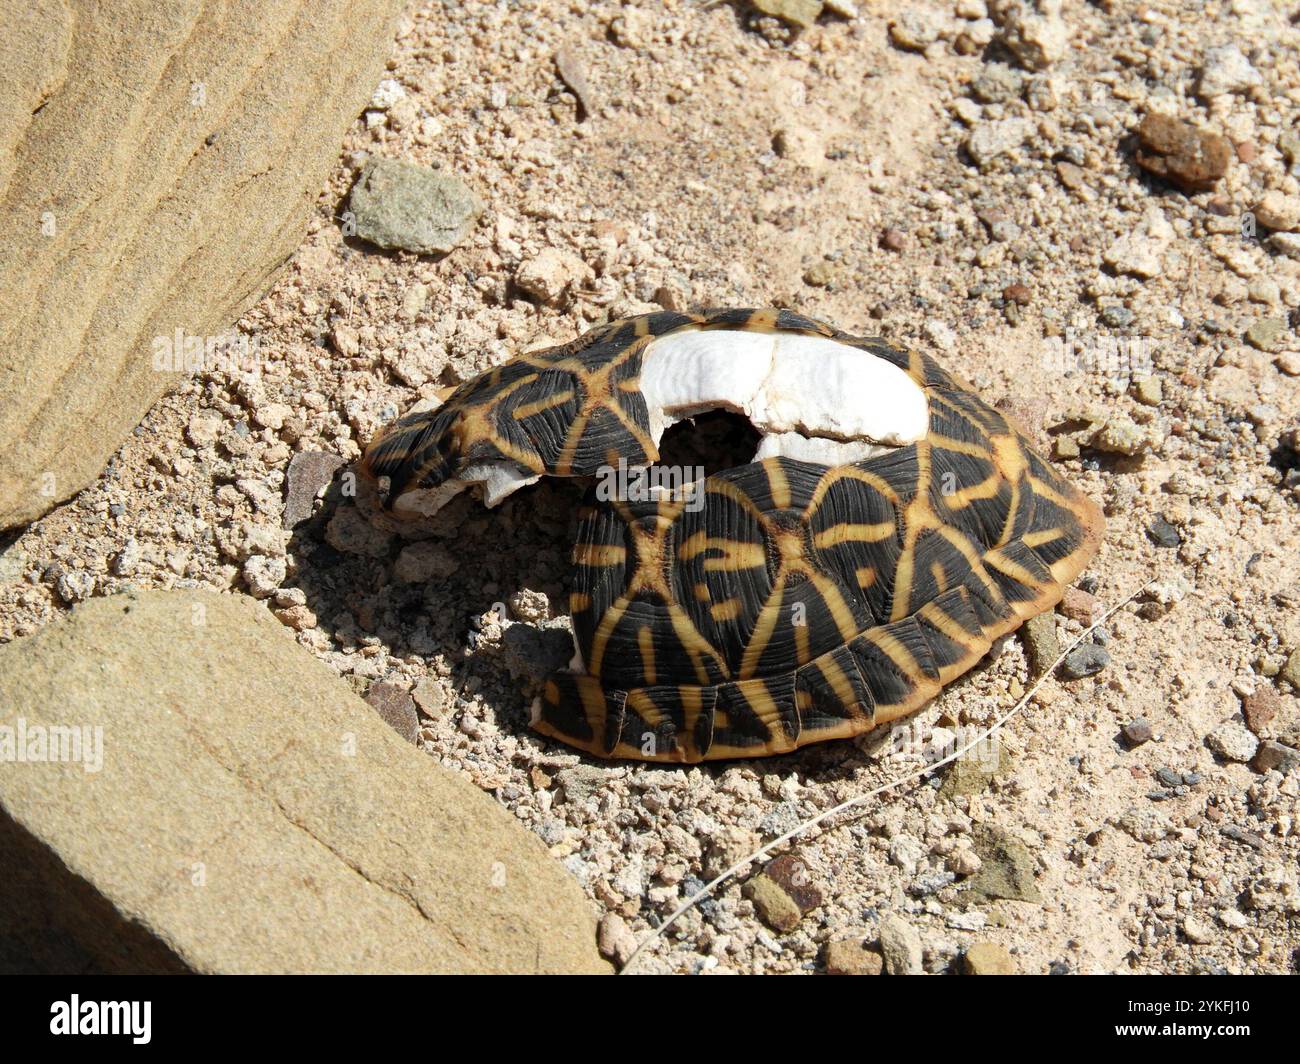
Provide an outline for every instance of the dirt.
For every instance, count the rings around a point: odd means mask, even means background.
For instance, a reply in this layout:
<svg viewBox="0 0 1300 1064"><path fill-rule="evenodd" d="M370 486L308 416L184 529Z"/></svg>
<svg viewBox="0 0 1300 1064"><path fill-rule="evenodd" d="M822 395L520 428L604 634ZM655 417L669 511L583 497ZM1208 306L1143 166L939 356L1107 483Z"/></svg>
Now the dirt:
<svg viewBox="0 0 1300 1064"><path fill-rule="evenodd" d="M498 797L579 878L606 924L602 941L640 940L713 872L804 819L916 768L947 738L972 738L1012 706L1033 681L1021 641L1010 639L902 729L767 760L684 770L591 762L526 730L529 690L540 667L564 662L568 557L578 486L543 482L488 512L466 496L425 528L376 526L351 493L350 465L338 470L312 518L281 530L285 477L294 454L323 451L353 463L379 424L518 352L570 339L594 322L664 306L783 306L931 352L990 401L1006 400L1064 472L1106 508L1106 540L1070 608L1055 619L1064 646L1106 608L1154 581L1089 639L1104 644L1110 664L1086 680L1050 679L996 737L1007 757L971 785L940 789L947 769L874 798L859 815L789 846L821 900L783 933L765 926L738 882L723 887L645 951L638 971L820 972L830 942L875 942L882 917L899 917L919 935L925 971L956 971L972 943L994 942L1025 972L1295 972L1300 944L1300 778L1225 759L1253 735L1205 743L1255 692L1276 691L1278 709L1253 738L1295 744L1300 733L1300 538L1297 460L1300 264L1248 211L1269 191L1295 197L1299 31L1269 4L1064 3L1070 46L1042 71L1005 63L975 0L921 6L874 3L799 31L738 4L420 4L399 33L382 102L354 125L306 240L269 296L237 325L258 354L252 370L208 369L155 407L94 486L17 536L0 555L0 640L47 625L79 599L134 587L211 587L262 597L303 644L364 695L378 682L413 692L421 747ZM418 162L463 178L486 208L464 244L440 259L379 251L346 234L345 198L368 153ZM1138 123L1155 111L1227 137L1236 153L1216 186L1193 196L1161 184L1133 161ZM545 248L561 251L570 273L545 303L514 280ZM1220 93L1206 52L1236 40L1259 79ZM937 35L918 52L892 42L889 27L904 6L931 17Z"/></svg>

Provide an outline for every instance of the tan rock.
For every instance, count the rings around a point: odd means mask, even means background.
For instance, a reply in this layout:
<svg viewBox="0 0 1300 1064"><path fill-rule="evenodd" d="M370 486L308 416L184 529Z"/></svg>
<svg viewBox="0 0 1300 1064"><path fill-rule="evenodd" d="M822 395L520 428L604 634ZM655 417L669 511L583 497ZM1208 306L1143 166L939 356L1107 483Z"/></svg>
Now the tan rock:
<svg viewBox="0 0 1300 1064"><path fill-rule="evenodd" d="M544 248L538 254L521 265L516 273L515 282L523 291L535 297L545 304L558 304L568 290L582 281L589 271L581 259L569 252L553 248Z"/></svg>
<svg viewBox="0 0 1300 1064"><path fill-rule="evenodd" d="M798 926L803 914L798 904L780 885L765 875L761 874L746 882L742 892L753 902L756 911L764 923L780 933L788 933Z"/></svg>
<svg viewBox="0 0 1300 1064"><path fill-rule="evenodd" d="M1278 190L1270 190L1261 197L1252 208L1258 222L1268 228L1273 230L1294 231L1300 229L1300 196L1286 194Z"/></svg>
<svg viewBox="0 0 1300 1064"><path fill-rule="evenodd" d="M885 969L892 975L916 975L923 973L923 945L917 929L904 918L890 912L882 916L879 923L880 935L880 950L883 955Z"/></svg>
<svg viewBox="0 0 1300 1064"><path fill-rule="evenodd" d="M1300 647L1291 650L1279 674L1281 679L1289 683L1296 689L1300 691Z"/></svg>
<svg viewBox="0 0 1300 1064"><path fill-rule="evenodd" d="M1162 113L1154 112L1145 116L1138 129L1139 145L1135 161L1144 169L1190 193L1212 188L1226 173L1233 157L1232 145L1223 137Z"/></svg>
<svg viewBox="0 0 1300 1064"><path fill-rule="evenodd" d="M1015 974L1014 962L1004 947L994 943L981 941L973 943L967 950L963 959L964 969L967 974L976 975L1010 975Z"/></svg>
<svg viewBox="0 0 1300 1064"><path fill-rule="evenodd" d="M610 911L602 917L598 930L598 946L601 953L621 966L626 964L635 952L637 947L636 937L621 916Z"/></svg>
<svg viewBox="0 0 1300 1064"><path fill-rule="evenodd" d="M884 967L884 959L879 951L871 948L859 938L847 938L827 942L823 952L823 961L828 975L881 975Z"/></svg>
<svg viewBox="0 0 1300 1064"><path fill-rule="evenodd" d="M1152 207L1147 210L1142 219L1133 229L1120 235L1102 254L1103 261L1117 273L1126 273L1145 279L1156 277L1163 271L1164 253L1175 237L1174 230L1158 207Z"/></svg>
<svg viewBox="0 0 1300 1064"><path fill-rule="evenodd" d="M814 24L823 7L822 0L753 0L753 6L761 13L779 18L799 27L808 27Z"/></svg>
<svg viewBox="0 0 1300 1064"><path fill-rule="evenodd" d="M192 0L164 5L142 0L96 5L0 0L0 193L9 223L0 228L0 346L10 355L0 362L0 528L29 522L87 485L152 404L199 359L225 358L214 343L268 287L272 274L301 240L308 212L336 158L341 137L380 79L399 0L278 0L228 11ZM246 360L250 352L240 345L231 355Z"/></svg>
<svg viewBox="0 0 1300 1064"><path fill-rule="evenodd" d="M989 13L1000 28L999 39L1024 67L1033 70L1042 70L1061 60L1068 53L1070 30L1062 17L1060 0L991 0L988 6Z"/></svg>
<svg viewBox="0 0 1300 1064"><path fill-rule="evenodd" d="M774 148L780 156L808 169L815 169L825 164L825 146L819 131L803 125L791 125L783 127L776 132L773 140Z"/></svg>
<svg viewBox="0 0 1300 1064"><path fill-rule="evenodd" d="M23 942L37 964L66 970L74 964L119 971L190 970L205 972L563 972L608 970L596 951L596 924L583 893L543 846L487 795L408 745L326 667L302 650L262 606L240 596L155 591L95 599L34 635L0 648L0 744L23 728L29 748L34 728L62 724L90 730L79 760L0 764L0 940ZM49 957L50 942L65 943L60 956Z"/></svg>
<svg viewBox="0 0 1300 1064"><path fill-rule="evenodd" d="M1096 597L1076 587L1069 587L1065 591L1057 610L1065 617L1078 621L1086 626L1091 625L1099 604Z"/></svg>

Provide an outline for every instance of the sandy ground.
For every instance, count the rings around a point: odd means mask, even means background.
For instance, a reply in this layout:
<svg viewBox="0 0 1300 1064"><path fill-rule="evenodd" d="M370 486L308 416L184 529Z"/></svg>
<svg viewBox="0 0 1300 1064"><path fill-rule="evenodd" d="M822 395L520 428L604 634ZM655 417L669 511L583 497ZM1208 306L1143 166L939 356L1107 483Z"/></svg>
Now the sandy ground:
<svg viewBox="0 0 1300 1064"><path fill-rule="evenodd" d="M973 941L1001 944L1022 972L1290 972L1300 954L1298 774L1260 773L1241 761L1258 737L1297 741L1300 703L1281 672L1300 639L1300 537L1296 469L1299 264L1239 221L1266 190L1292 195L1300 33L1269 3L1064 3L1069 50L1039 73L1000 63L978 0L921 5L865 4L798 33L739 4L540 3L425 4L403 25L380 104L354 127L305 240L271 294L238 324L262 359L254 372L207 371L157 405L96 484L10 542L0 557L0 640L26 635L83 598L133 587L212 587L262 597L305 645L359 691L399 701L413 690L422 747L496 796L584 883L616 956L731 860L840 801L916 768L935 741L993 722L1032 680L1022 642L1014 638L914 719L918 731L804 749L789 757L687 770L592 763L526 730L527 690L538 670L563 651L574 484L538 484L492 512L460 499L433 526L392 534L358 512L341 471L309 522L281 531L285 475L295 453L326 452L349 462L383 421L519 351L569 339L595 321L663 306L785 306L930 351L992 401L1006 398L1066 474L1106 507L1107 540L1059 630L1063 642L1148 580L1156 583L1103 625L1110 666L1088 680L1050 679L998 736L1007 757L966 796L945 794L942 772L870 801L861 816L792 847L820 901L785 934L767 926L735 883L683 919L637 961L647 971L816 972L832 940L874 941L880 919L897 916L918 935L926 971L952 971ZM471 237L440 260L378 251L342 234L338 217L367 153L417 161L463 177L486 207ZM1134 129L1153 110L1227 135L1236 156L1215 189L1190 196L1152 181L1133 162ZM1209 100L1198 93L1209 49L1236 42L1254 75ZM547 302L525 295L514 278L543 248L563 251L562 291ZM586 75L590 113L583 119L553 60L565 46ZM904 5L926 18L918 50L892 42L888 25ZM1251 737L1241 724L1243 702L1272 703L1277 714ZM1004 864L1014 887L991 899L981 875ZM1265 350L1243 338L1263 318L1283 324ZM1133 747L1119 733L1143 717L1154 737Z"/></svg>

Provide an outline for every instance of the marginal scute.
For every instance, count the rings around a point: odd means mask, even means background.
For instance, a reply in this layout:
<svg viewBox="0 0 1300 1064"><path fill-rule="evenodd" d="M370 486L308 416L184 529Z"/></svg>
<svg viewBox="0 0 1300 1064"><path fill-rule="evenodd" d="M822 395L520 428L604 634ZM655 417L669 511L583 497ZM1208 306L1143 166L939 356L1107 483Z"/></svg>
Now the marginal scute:
<svg viewBox="0 0 1300 1064"><path fill-rule="evenodd" d="M1054 603L1097 551L1103 524L1098 508L1040 457L1010 423L927 356L847 334L788 311L726 311L687 315L667 312L611 323L559 348L523 356L463 386L437 411L401 419L367 451L365 469L402 490L442 491L479 480L491 502L519 482L545 475L587 476L615 458L640 467L658 459L655 417L663 396L647 401L641 387L651 349L692 352L714 330L705 377L725 369L718 353L736 349L725 337L752 332L757 345L789 350L857 353L884 381L902 377L922 398L923 429L878 433L890 442L857 440L871 449L856 457L795 443L792 454L829 456L831 461L809 461L781 452L707 478L695 493L632 501L589 494L579 517L571 607L577 651L573 667L550 678L534 708L533 728L597 756L683 762L780 754L808 743L854 736L916 710L979 660L995 640ZM852 392L817 425L820 431L890 425ZM762 388L719 398L761 417L771 412ZM779 373L748 374L756 380L783 379ZM677 332L695 338L674 349Z"/></svg>

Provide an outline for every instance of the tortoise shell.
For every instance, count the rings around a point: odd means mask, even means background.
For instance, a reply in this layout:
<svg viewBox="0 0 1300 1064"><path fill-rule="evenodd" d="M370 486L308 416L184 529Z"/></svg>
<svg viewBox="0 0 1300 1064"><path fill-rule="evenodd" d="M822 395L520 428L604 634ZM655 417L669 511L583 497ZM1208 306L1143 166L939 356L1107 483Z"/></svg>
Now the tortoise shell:
<svg viewBox="0 0 1300 1064"><path fill-rule="evenodd" d="M776 755L812 742L854 736L919 708L984 656L993 641L1055 603L1097 550L1103 525L1099 509L1037 454L1014 426L924 354L896 349L877 338L858 338L788 311L725 310L693 315L666 312L613 322L561 347L521 356L462 386L438 410L403 417L369 447L363 466L372 476L389 478L389 502L410 491L434 490L494 463L510 470L517 486L541 475L590 475L623 461L635 467L658 459L650 411L641 390L642 360L650 342L682 328L800 334L834 340L897 367L924 393L928 418L921 437L854 462L830 465L777 456L716 473L686 491L633 500L588 493L580 517L571 603L578 668L551 676L533 710L533 728L597 756L680 762Z"/></svg>

